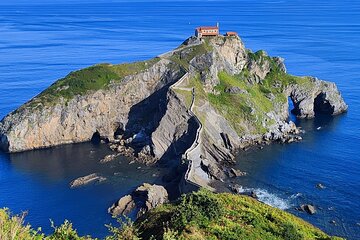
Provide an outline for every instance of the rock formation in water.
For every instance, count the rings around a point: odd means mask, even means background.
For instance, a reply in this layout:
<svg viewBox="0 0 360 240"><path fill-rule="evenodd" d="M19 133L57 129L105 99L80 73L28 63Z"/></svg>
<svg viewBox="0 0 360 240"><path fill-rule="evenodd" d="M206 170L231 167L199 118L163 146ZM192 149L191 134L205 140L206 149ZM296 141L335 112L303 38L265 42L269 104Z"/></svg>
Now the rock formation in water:
<svg viewBox="0 0 360 240"><path fill-rule="evenodd" d="M245 48L240 38L236 36L218 36L209 38L199 39L191 37L175 50L148 61L121 65L101 64L73 72L56 82L43 92L4 118L0 124L0 136L1 146L5 151L16 152L73 143L95 140L110 142L112 149L148 163L187 160L188 166L181 188L185 191L193 186L210 186L212 179L222 180L233 162L235 151L256 144L273 141L290 142L301 139L299 130L294 123L288 120L288 98L294 103L293 112L300 118L311 118L318 114L336 115L346 111L347 107L335 84L312 77L299 77L288 74L282 58L269 56L263 51L253 52Z"/></svg>
<svg viewBox="0 0 360 240"><path fill-rule="evenodd" d="M166 190L163 186L156 185L152 185L147 183L145 183L138 187L131 195L127 195L121 198L108 209L108 212L115 216L120 216L128 214L137 208L138 212L138 216L158 206L168 202L168 194Z"/></svg>

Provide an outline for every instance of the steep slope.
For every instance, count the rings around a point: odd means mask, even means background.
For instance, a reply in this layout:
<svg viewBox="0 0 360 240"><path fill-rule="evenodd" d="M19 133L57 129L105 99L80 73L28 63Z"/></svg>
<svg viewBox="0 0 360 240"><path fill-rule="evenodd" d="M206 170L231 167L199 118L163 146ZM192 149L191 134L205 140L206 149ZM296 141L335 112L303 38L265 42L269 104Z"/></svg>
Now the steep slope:
<svg viewBox="0 0 360 240"><path fill-rule="evenodd" d="M286 212L261 203L250 197L230 194L216 194L203 190L185 195L175 202L158 206L139 218L135 223L129 222L120 222L122 226L109 226L110 233L104 239L182 239L236 239L299 240L341 240L342 238L329 236L314 226ZM70 222L66 220L61 226L55 227L53 233L45 235L39 229L35 230L28 224L24 224L24 215L16 216L11 215L8 209L0 209L0 239L34 239L55 240L59 239L90 240L95 239L90 236L79 236L76 230Z"/></svg>
<svg viewBox="0 0 360 240"><path fill-rule="evenodd" d="M112 144L111 148L122 153L129 153L136 158L147 163L153 163L157 161L171 161L179 163L181 158L188 160L189 166L181 186L183 192L199 186L210 186L213 180L222 180L233 160L235 151L253 145L272 141L291 142L301 139L294 123L288 121L288 97L292 100L295 106L294 113L300 118L310 118L318 114L336 115L346 111L347 107L335 84L319 80L312 77L298 77L287 74L282 58L268 56L263 50L254 53L247 49L238 36L227 37L218 36L200 39L191 37L176 49L149 61L122 65L101 64L71 73L66 77L56 82L38 96L5 117L0 124L0 146L6 151L15 152L54 146L62 144L88 141L94 138L99 138Z"/></svg>
<svg viewBox="0 0 360 240"><path fill-rule="evenodd" d="M294 240L309 239L342 239L335 237L330 237L310 224L284 211L269 206L259 202L247 196L243 196L230 194L216 194L201 190L197 192L182 196L178 202L157 207L135 222L135 227L139 229L141 239L250 239L262 239L273 240L289 239Z"/></svg>

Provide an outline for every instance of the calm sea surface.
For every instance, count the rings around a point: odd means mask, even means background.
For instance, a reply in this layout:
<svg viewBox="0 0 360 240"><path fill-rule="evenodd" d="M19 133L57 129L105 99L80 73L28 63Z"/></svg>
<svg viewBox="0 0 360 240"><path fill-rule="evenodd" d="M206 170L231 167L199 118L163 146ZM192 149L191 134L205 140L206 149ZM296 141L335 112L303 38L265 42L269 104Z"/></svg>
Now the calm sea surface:
<svg viewBox="0 0 360 240"><path fill-rule="evenodd" d="M306 130L303 142L289 145L273 145L258 151L251 151L238 155L238 167L249 172L249 176L237 180L243 187L244 191L255 190L263 201L296 214L331 234L335 234L353 239L360 239L360 83L360 1L275 1L228 1L119 3L51 5L0 5L0 118L19 106L71 71L102 62L120 63L147 59L176 47L193 33L193 29L199 25L212 25L220 21L221 31L233 30L238 32L248 48L255 50L264 49L270 54L285 57L289 73L300 75L312 75L322 79L336 82L349 106L349 112L343 116L296 122ZM99 159L108 153L106 146L97 146L86 143L12 155L0 153L0 207L8 207L15 213L28 210L27 220L35 227L42 226L45 233L50 231L50 218L58 225L65 219L71 220L80 233L101 237L107 233L104 224L113 221L105 211L115 200L143 182L158 182L165 169L147 167L129 163L125 158L117 162L103 165L98 163ZM95 172L102 173L110 180L102 184L71 190L68 186L73 179ZM317 206L318 214L311 216L297 212L294 208L303 203L311 203ZM321 191L314 186L320 182L327 187ZM330 220L335 220L337 225L330 224Z"/></svg>

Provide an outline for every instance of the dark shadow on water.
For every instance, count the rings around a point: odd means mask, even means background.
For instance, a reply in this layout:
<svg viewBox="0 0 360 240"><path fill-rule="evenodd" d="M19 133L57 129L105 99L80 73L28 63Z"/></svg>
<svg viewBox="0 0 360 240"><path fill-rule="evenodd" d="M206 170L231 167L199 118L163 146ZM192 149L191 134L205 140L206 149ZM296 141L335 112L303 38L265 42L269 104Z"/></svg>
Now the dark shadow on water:
<svg viewBox="0 0 360 240"><path fill-rule="evenodd" d="M107 146L102 144L82 143L78 144L72 144L45 149L37 150L11 154L9 156L12 166L18 170L34 174L39 174L45 176L50 180L54 180L55 181L78 176L89 174L90 171L107 171L99 163L100 159L111 152L110 151Z"/></svg>

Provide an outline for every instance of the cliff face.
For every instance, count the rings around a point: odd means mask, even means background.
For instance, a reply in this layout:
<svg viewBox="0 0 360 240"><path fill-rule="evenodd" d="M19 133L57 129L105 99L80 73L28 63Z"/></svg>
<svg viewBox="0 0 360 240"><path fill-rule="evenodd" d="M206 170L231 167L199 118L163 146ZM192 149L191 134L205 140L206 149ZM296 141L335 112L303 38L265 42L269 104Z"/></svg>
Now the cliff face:
<svg viewBox="0 0 360 240"><path fill-rule="evenodd" d="M110 84L106 89L101 89L81 95L76 95L72 99L58 98L55 103L51 104L43 102L36 106L33 103L44 97L40 95L35 98L4 118L0 124L1 140L1 144L2 148L11 152L22 151L53 146L63 144L82 142L91 140L93 136L98 134L101 138L112 140L115 132L123 129L129 121L132 121L135 117L131 109L145 99L160 89L178 79L181 76L179 70L170 70L171 66L168 60L162 59L147 69L139 73L124 77L120 83L115 82Z"/></svg>
<svg viewBox="0 0 360 240"><path fill-rule="evenodd" d="M200 40L192 37L183 43L180 47L157 58L146 62L121 65L98 65L72 73L55 83L48 89L4 118L0 124L0 132L1 146L5 151L14 152L54 146L61 144L89 141L95 136L115 144L120 144L122 149L130 148L136 157L146 155L152 158L151 162L170 159L186 158L189 162L189 167L185 177L187 181L202 186L208 186L214 178L220 180L225 177L227 166L232 163L235 150L259 143L274 141L284 142L297 140L299 132L294 123L288 121L288 97L292 100L295 107L293 111L299 118L312 118L318 113L334 115L347 111L347 107L335 84L319 80L312 77L298 77L287 74L283 59L269 56L263 51L254 53L247 49L238 37L225 37L219 36Z"/></svg>

